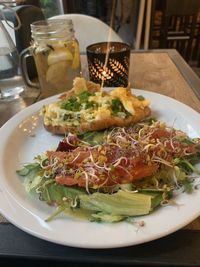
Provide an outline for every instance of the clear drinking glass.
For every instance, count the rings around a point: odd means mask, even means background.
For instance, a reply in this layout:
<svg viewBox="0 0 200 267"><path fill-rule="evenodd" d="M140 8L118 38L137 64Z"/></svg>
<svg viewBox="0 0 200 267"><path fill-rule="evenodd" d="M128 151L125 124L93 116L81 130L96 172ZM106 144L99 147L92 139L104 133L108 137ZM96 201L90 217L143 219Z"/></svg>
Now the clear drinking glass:
<svg viewBox="0 0 200 267"><path fill-rule="evenodd" d="M25 90L25 86L20 72L19 61L19 57L18 52L9 34L5 28L1 20L0 21L0 101L11 100L17 97Z"/></svg>

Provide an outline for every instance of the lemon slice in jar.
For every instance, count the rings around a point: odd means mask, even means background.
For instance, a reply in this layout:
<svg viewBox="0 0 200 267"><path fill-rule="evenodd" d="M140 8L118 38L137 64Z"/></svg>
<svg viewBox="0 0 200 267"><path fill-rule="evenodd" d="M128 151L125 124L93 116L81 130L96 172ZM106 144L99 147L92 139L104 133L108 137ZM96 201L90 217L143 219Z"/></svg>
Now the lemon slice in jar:
<svg viewBox="0 0 200 267"><path fill-rule="evenodd" d="M74 42L74 55L72 65L72 69L75 69L79 67L80 65L80 54L79 47L78 43Z"/></svg>
<svg viewBox="0 0 200 267"><path fill-rule="evenodd" d="M46 81L51 84L55 86L55 87L64 86L68 79L67 76L67 69L68 65L69 65L67 61L61 61L54 64L50 65L46 73Z"/></svg>
<svg viewBox="0 0 200 267"><path fill-rule="evenodd" d="M51 51L48 56L47 61L49 66L61 61L71 61L73 60L73 56L69 49L64 47L58 47L53 49L55 50L53 51Z"/></svg>

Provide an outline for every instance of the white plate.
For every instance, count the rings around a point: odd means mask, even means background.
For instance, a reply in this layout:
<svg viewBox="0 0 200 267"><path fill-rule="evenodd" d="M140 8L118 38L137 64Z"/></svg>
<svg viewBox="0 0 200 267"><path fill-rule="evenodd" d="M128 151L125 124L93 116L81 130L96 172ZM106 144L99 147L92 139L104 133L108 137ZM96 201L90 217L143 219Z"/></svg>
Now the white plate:
<svg viewBox="0 0 200 267"><path fill-rule="evenodd" d="M42 121L38 115L38 111L43 105L54 101L57 97L51 97L35 104L29 107L17 114L4 125L0 130L0 210L5 217L16 226L29 233L40 238L56 243L77 247L90 248L110 248L134 245L160 238L169 234L183 227L192 221L200 215L200 190L196 190L193 194L182 194L175 199L179 205L163 207L154 212L150 215L137 218L137 220L145 220L145 227L139 227L124 222L115 224L95 223L88 222L66 217L59 218L47 223L44 221L51 213L54 209L42 202L34 199L25 192L22 182L15 172L23 163L31 162L35 156L49 149L55 148L59 141L60 137L52 135L43 128ZM196 137L200 136L200 115L189 107L168 97L154 93L141 90L134 90L135 95L142 95L151 100L153 115L173 126L186 132L192 137Z"/></svg>

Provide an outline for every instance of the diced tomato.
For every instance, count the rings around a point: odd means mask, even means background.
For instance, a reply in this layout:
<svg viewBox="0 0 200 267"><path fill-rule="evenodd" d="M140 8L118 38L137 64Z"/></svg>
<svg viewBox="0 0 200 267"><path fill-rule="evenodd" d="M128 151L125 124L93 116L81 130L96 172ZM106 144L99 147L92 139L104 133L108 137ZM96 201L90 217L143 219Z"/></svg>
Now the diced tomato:
<svg viewBox="0 0 200 267"><path fill-rule="evenodd" d="M125 168L121 166L117 166L110 176L112 177L116 177L115 182L116 184L116 180L119 184L129 183L133 182L137 180L140 180L146 177L152 176L157 170L158 169L158 165L148 165L139 163L131 168Z"/></svg>
<svg viewBox="0 0 200 267"><path fill-rule="evenodd" d="M170 138L171 133L165 129L159 129L155 130L152 134L152 137L156 139L163 138Z"/></svg>
<svg viewBox="0 0 200 267"><path fill-rule="evenodd" d="M197 150L196 145L190 144L192 145L188 145L184 148L188 151L186 152L189 153L193 154L197 153Z"/></svg>
<svg viewBox="0 0 200 267"><path fill-rule="evenodd" d="M158 167L158 165L149 165L151 166L147 165L141 164L139 165L135 168L133 169L131 173L132 175L132 182L136 181L134 180L139 180L143 178L151 176L157 171Z"/></svg>
<svg viewBox="0 0 200 267"><path fill-rule="evenodd" d="M90 156L90 155L89 151L79 151L81 152L77 151L74 158L76 159L73 161L73 164L80 164L81 163Z"/></svg>
<svg viewBox="0 0 200 267"><path fill-rule="evenodd" d="M58 151L47 151L46 153L48 158L55 158L56 157L62 159L66 158L66 154L67 156L66 152Z"/></svg>
<svg viewBox="0 0 200 267"><path fill-rule="evenodd" d="M100 179L89 179L88 184L89 182L88 187L93 187L104 186L112 186L118 184L132 183L132 182L143 179L143 178L148 177L154 174L157 170L158 169L158 165L154 164L155 165L146 165L148 164L141 163L141 159L138 158L133 160L129 160L129 166L126 166L127 162L126 161L122 161L118 166L114 167L112 171L104 172L103 176L101 171L99 174L97 170L95 174L98 177L102 176L101 177ZM70 186L77 185L81 187L86 187L86 182L85 175L83 175L77 179L74 178L70 176L61 176L61 175L56 177L57 184L58 183L64 185ZM85 153L81 152L80 155L80 159L79 157L73 162L76 166L80 164L87 156L88 158L88 152L86 151Z"/></svg>
<svg viewBox="0 0 200 267"><path fill-rule="evenodd" d="M56 176L56 181L58 184L70 186L77 185L81 187L86 187L86 179L85 181L84 177L80 177L77 179L74 178L70 176Z"/></svg>
<svg viewBox="0 0 200 267"><path fill-rule="evenodd" d="M73 178L69 176L56 176L56 177L55 179L58 184L71 186L74 185L78 184L78 180Z"/></svg>

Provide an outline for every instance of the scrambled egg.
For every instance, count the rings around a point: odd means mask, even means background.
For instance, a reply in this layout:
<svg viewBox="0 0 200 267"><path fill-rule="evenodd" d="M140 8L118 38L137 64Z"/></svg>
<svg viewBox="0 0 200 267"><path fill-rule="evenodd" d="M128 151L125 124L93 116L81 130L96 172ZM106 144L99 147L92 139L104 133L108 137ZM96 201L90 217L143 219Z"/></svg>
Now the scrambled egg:
<svg viewBox="0 0 200 267"><path fill-rule="evenodd" d="M94 121L103 120L112 116L112 112L111 108L112 100L116 98L120 100L125 110L132 115L134 115L136 111L134 109L138 107L143 108L149 105L149 101L145 99L140 101L136 96L132 95L130 90L122 87L119 87L109 92L102 92L104 91L96 92L93 96L89 96L88 100L97 103L97 105L91 108L86 109L82 109L78 111L72 111L60 108L60 102L54 103L44 107L43 113L44 115L44 121L45 125L50 125L54 126L59 125L61 126L66 124L70 126L75 125L81 124L82 121ZM77 91L82 91L79 87Z"/></svg>
<svg viewBox="0 0 200 267"><path fill-rule="evenodd" d="M118 87L110 92L110 95L113 97L118 97L122 103L124 107L130 114L134 115L135 113L135 107L141 107L141 108L149 105L149 101L147 100L140 100L136 97L132 95L130 91L123 87Z"/></svg>

